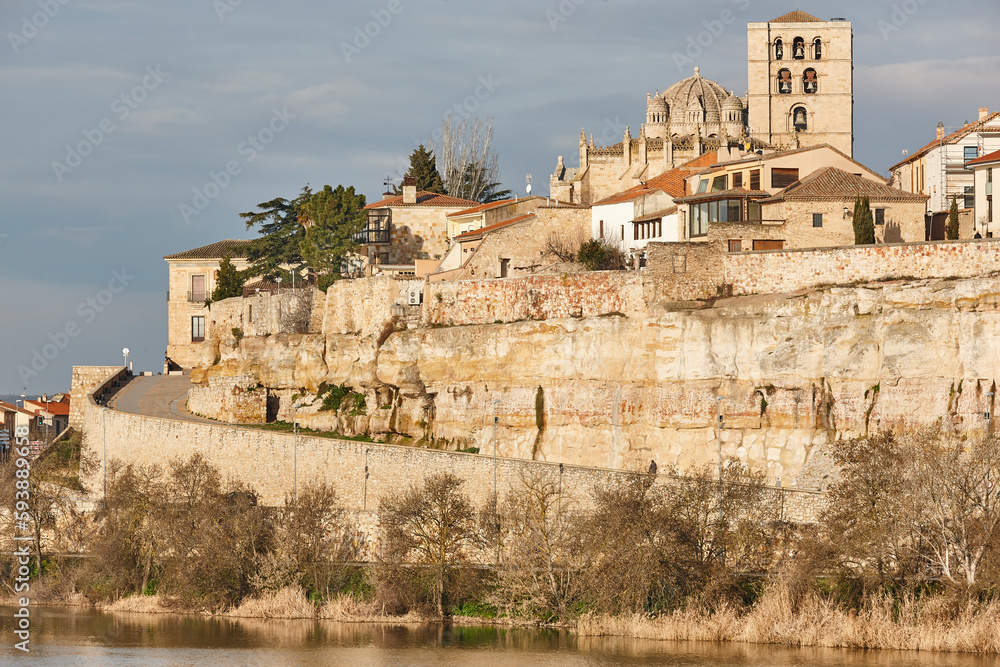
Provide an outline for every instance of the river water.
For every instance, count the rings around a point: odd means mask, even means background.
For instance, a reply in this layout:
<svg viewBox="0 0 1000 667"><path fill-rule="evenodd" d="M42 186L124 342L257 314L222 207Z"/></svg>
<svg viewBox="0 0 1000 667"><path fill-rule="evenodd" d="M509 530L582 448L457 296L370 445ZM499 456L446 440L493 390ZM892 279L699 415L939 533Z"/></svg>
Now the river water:
<svg viewBox="0 0 1000 667"><path fill-rule="evenodd" d="M723 666L794 667L1000 667L1000 658L948 654L802 649L735 644L679 643L612 638L578 638L570 632L479 627L359 625L329 622L227 619L172 615L109 614L88 610L53 608L31 609L30 655L15 649L13 609L0 608L0 665L93 665L115 667L137 665L153 667L246 665L251 666L389 666L402 665L448 667L471 665L478 667L583 667L669 665L673 667L719 667Z"/></svg>

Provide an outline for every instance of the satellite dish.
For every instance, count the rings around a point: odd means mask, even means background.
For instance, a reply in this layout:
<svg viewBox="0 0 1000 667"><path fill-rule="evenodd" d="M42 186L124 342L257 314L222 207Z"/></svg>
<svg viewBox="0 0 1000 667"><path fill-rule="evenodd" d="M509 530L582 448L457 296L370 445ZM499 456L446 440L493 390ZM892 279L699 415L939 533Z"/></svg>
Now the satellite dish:
<svg viewBox="0 0 1000 667"><path fill-rule="evenodd" d="M532 189L532 186L529 182L526 187L526 193L529 194L530 194Z"/></svg>

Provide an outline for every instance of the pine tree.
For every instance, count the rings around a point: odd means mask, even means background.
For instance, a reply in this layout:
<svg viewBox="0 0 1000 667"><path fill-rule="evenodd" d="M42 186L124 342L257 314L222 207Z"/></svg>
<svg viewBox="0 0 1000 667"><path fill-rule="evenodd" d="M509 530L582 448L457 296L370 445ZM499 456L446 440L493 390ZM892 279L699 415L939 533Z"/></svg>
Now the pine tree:
<svg viewBox="0 0 1000 667"><path fill-rule="evenodd" d="M230 256L227 254L221 261L215 288L211 296L211 300L215 302L242 295L242 289L245 282L245 277L243 273L235 268L231 261Z"/></svg>
<svg viewBox="0 0 1000 667"><path fill-rule="evenodd" d="M261 276L274 279L281 272L281 265L291 266L301 271L304 266L300 250L300 244L305 235L305 230L299 219L300 215L300 207L312 197L311 189L307 184L297 198L290 201L283 198L278 198L259 204L257 212L248 212L239 214L246 222L247 230L258 226L261 237L253 241L247 248L247 258L251 265L246 272L248 276Z"/></svg>
<svg viewBox="0 0 1000 667"><path fill-rule="evenodd" d="M874 219L870 206L870 201L868 197L862 198L858 197L855 202L853 222L853 226L855 237L855 244L860 245L867 245L875 243Z"/></svg>
<svg viewBox="0 0 1000 667"><path fill-rule="evenodd" d="M307 264L319 273L329 276L340 276L344 259L356 251L358 244L355 237L364 227L367 221L367 215L364 209L366 201L364 195L356 194L354 187L346 188L340 184L335 190L328 185L316 193L301 207L301 212L310 224L300 244L301 255Z"/></svg>
<svg viewBox="0 0 1000 667"><path fill-rule="evenodd" d="M950 207L948 216L948 220L946 228L946 240L957 240L959 237L959 218L957 202L957 198L953 196Z"/></svg>
<svg viewBox="0 0 1000 667"><path fill-rule="evenodd" d="M404 176L415 180L417 191L423 191L441 194L445 193L444 181L437 169L433 151L428 151L422 143L414 150L410 157L410 167Z"/></svg>

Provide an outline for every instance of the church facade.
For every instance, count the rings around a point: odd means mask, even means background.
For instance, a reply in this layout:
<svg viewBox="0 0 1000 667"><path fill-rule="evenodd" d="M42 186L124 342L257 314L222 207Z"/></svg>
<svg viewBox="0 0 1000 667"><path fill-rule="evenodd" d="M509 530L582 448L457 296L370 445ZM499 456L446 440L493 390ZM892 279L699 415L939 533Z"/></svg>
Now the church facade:
<svg viewBox="0 0 1000 667"><path fill-rule="evenodd" d="M769 22L748 24L748 95L742 98L694 69L694 75L671 86L662 93L647 94L646 117L636 138L627 127L621 142L608 146L599 146L582 129L579 142L579 167L569 169L561 156L550 179L550 195L561 201L586 205L633 187L710 151L770 151L829 144L849 156L853 155L853 35L850 22L842 19L822 20L800 11L795 11Z"/></svg>

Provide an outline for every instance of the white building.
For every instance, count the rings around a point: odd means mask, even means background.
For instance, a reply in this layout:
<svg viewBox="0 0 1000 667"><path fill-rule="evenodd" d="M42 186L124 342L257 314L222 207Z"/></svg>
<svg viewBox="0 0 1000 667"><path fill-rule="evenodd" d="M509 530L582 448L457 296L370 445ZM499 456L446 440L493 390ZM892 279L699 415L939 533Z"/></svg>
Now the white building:
<svg viewBox="0 0 1000 667"><path fill-rule="evenodd" d="M974 204L973 227L974 232L984 237L992 237L995 231L1000 231L995 224L996 220L993 207L993 198L992 194L995 169L1000 173L1000 151L996 151L969 162L965 167L973 172L974 184Z"/></svg>

